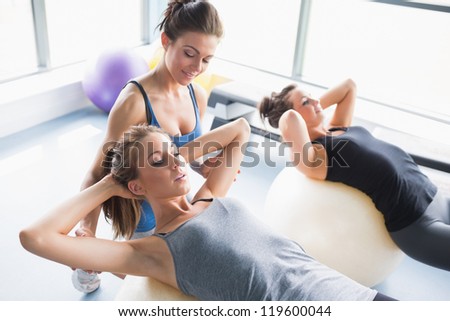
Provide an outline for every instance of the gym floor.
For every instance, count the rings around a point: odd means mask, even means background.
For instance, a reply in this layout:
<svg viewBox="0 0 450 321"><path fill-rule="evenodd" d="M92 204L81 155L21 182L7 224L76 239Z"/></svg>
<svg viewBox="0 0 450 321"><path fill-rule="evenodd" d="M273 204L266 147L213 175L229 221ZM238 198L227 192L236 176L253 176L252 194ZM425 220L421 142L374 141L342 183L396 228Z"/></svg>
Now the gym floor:
<svg viewBox="0 0 450 321"><path fill-rule="evenodd" d="M107 119L104 113L92 106L88 106L84 109L18 133L0 139L0 187L2 196L0 200L1 218L0 232L1 238L0 247L4 262L0 266L0 300L31 301L71 301L75 300L92 301L113 300L123 281L108 273L101 273L102 285L95 293L85 295L74 289L71 283L71 269L67 267L42 259L27 252L20 246L18 235L20 230L43 215L49 208L78 191L82 180L104 135ZM450 300L450 273L424 265L406 257L400 266L382 283L374 287L385 294L401 300L428 301ZM243 199L256 214L262 213L266 194L272 181L284 166L286 158L275 154L277 149L273 147L269 156L260 154L262 160L264 156L269 161L261 162L257 166L242 168L237 180L228 195ZM431 179L442 185L450 182L450 175L440 172L427 170ZM98 232L99 237L111 238L111 228L105 221L101 219ZM198 174L190 174L192 186L197 186L202 180ZM252 135L251 139L258 142L263 140L262 136Z"/></svg>

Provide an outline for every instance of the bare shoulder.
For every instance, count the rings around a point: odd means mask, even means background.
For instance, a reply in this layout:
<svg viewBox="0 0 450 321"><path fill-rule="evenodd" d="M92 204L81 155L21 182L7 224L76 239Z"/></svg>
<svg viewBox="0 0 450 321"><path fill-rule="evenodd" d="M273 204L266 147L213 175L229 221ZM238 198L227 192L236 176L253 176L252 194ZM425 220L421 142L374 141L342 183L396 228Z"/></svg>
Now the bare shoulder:
<svg viewBox="0 0 450 321"><path fill-rule="evenodd" d="M142 94L137 87L132 85L128 85L121 91L111 111L111 115L109 116L114 116L114 113L122 114L125 113L133 115L135 114L139 114L143 112L145 113L145 100Z"/></svg>
<svg viewBox="0 0 450 321"><path fill-rule="evenodd" d="M201 115L203 115L206 110L207 102L207 93L205 89L200 85L194 82L193 81L192 85L194 89L195 96Z"/></svg>
<svg viewBox="0 0 450 321"><path fill-rule="evenodd" d="M142 95L136 88L128 88L133 86L127 86L122 91L116 101L108 117L108 127L107 129L109 137L114 138L120 137L130 126L147 122L144 97Z"/></svg>

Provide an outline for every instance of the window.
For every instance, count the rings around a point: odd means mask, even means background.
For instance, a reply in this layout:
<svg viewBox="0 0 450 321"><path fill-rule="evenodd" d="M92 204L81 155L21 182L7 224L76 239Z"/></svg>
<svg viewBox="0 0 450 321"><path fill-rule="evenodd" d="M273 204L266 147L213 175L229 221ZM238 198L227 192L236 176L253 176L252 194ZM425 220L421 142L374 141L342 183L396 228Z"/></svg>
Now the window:
<svg viewBox="0 0 450 321"><path fill-rule="evenodd" d="M355 79L362 95L380 100L390 104L418 110L428 114L450 116L450 92L447 87L450 82L450 64L448 58L450 54L450 21L448 13L365 1L353 1L316 0L312 2L312 7L304 60L303 78L328 86L348 76Z"/></svg>
<svg viewBox="0 0 450 321"><path fill-rule="evenodd" d="M0 82L4 82L24 75L85 60L89 58L106 48L115 47L133 47L141 45L143 41L149 41L154 30L143 30L144 26L154 26L162 10L163 0L98 0L94 1L84 0L9 0L0 2Z"/></svg>
<svg viewBox="0 0 450 321"><path fill-rule="evenodd" d="M297 30L301 1L293 0L274 1L270 0L249 0L237 2L226 0L213 0L211 1L217 9L223 21L225 32L224 39L217 49L216 56L223 59L228 60L251 67L287 76L291 76L296 43Z"/></svg>
<svg viewBox="0 0 450 321"><path fill-rule="evenodd" d="M31 1L21 0L12 0L8 1L0 1L0 82L6 79L15 77L26 72L33 72L37 70L36 51L33 24L33 17L31 7Z"/></svg>
<svg viewBox="0 0 450 321"><path fill-rule="evenodd" d="M224 22L225 35L215 55L221 59L287 77L294 77L322 86L329 86L347 77L352 77L357 82L360 95L423 114L450 119L450 92L447 87L450 82L450 40L449 0L417 1L383 0L364 1L360 0L285 0L281 1L265 0L249 0L238 2L223 0L210 0L216 7ZM38 71L38 64L43 69L57 67L87 59L107 47L130 47L137 46L150 39L155 27L167 5L167 1L157 0L9 0L0 2L0 82L22 75Z"/></svg>
<svg viewBox="0 0 450 321"><path fill-rule="evenodd" d="M54 0L46 0L47 21L49 41L50 60L53 67L83 60L94 55L99 51L108 47L129 47L141 45L141 0L68 0L64 1Z"/></svg>

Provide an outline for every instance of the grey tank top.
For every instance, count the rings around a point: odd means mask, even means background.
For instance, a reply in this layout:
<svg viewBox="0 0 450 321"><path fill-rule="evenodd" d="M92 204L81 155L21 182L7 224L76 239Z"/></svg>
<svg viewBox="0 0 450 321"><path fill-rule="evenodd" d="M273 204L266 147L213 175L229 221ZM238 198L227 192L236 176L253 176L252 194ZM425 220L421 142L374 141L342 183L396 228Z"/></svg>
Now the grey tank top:
<svg viewBox="0 0 450 321"><path fill-rule="evenodd" d="M165 240L173 257L178 287L185 294L194 296L201 300L229 301L233 300L250 301L271 300L275 301L288 300L328 301L335 300L373 300L377 292L359 284L347 277L319 263L305 253L297 243L271 231L263 222L251 213L236 199L224 198L216 199L205 210L169 233L154 235Z"/></svg>

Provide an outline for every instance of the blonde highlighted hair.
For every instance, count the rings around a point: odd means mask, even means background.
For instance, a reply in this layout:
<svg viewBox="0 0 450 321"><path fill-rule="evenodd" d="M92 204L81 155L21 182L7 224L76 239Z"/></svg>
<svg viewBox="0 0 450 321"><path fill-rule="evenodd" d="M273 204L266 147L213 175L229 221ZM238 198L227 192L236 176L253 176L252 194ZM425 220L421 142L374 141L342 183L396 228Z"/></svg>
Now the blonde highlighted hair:
<svg viewBox="0 0 450 321"><path fill-rule="evenodd" d="M104 169L104 175L111 173L113 178L120 184L128 189L128 182L138 177L139 160L139 156L145 143L145 139L149 134L156 133L162 134L170 138L164 131L157 127L145 124L132 126L125 132L122 139L109 147L104 158L102 165ZM106 218L112 225L114 233L114 238L122 237L131 238L136 228L141 216L141 200L133 199L127 199L119 197L113 197L103 203L103 211Z"/></svg>

